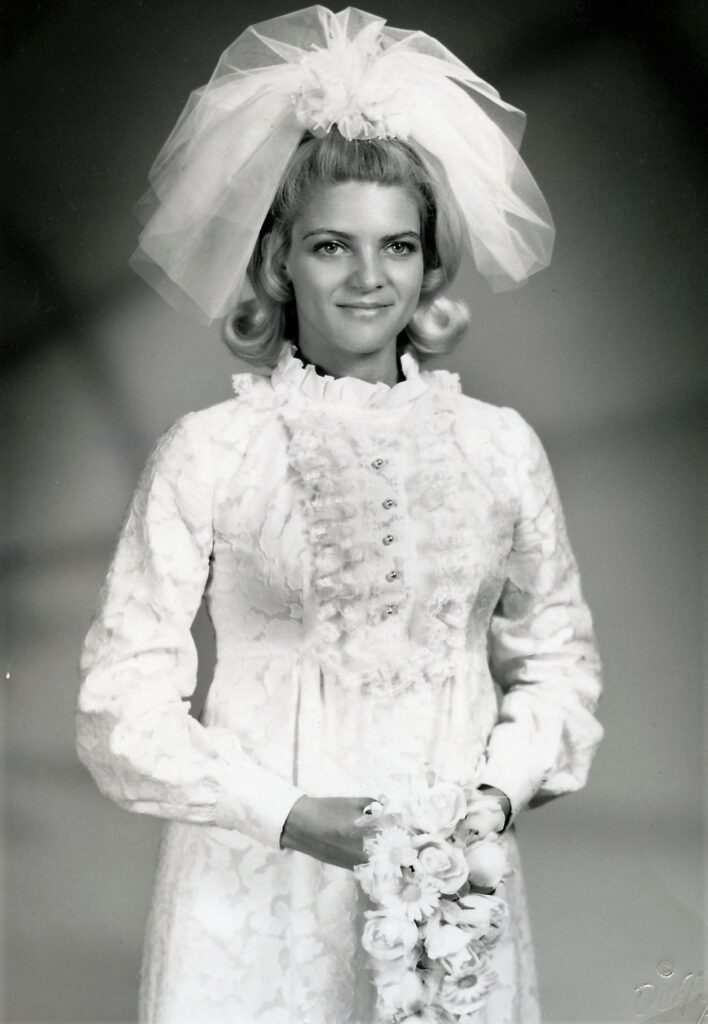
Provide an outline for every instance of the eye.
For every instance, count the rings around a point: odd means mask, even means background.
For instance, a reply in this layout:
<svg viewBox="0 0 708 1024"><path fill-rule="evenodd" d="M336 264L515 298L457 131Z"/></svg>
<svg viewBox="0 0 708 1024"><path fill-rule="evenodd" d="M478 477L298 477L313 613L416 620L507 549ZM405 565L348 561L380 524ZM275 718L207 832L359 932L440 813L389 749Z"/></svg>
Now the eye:
<svg viewBox="0 0 708 1024"><path fill-rule="evenodd" d="M314 246L314 252L321 253L327 256L336 254L344 248L340 242L333 240L326 240Z"/></svg>
<svg viewBox="0 0 708 1024"><path fill-rule="evenodd" d="M390 243L388 247L391 252L396 256L401 256L416 252L416 247L414 243L407 241L397 240Z"/></svg>

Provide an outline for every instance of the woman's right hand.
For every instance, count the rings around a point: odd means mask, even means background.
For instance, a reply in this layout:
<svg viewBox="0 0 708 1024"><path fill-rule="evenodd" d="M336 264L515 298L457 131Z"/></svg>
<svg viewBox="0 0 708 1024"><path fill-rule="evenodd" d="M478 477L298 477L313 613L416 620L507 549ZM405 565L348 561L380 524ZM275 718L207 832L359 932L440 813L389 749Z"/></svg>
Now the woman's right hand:
<svg viewBox="0 0 708 1024"><path fill-rule="evenodd" d="M318 798L303 795L293 805L284 826L280 842L281 848L304 853L322 862L351 870L356 865L364 862L366 858L363 849L363 840L370 830L354 824L366 808L376 798L366 797L347 798L331 797Z"/></svg>

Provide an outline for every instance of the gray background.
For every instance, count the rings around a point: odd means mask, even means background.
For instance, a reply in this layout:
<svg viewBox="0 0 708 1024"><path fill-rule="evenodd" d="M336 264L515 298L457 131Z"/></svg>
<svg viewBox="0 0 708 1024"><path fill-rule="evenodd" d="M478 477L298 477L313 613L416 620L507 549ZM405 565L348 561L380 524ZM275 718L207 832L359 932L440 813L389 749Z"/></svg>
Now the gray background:
<svg viewBox="0 0 708 1024"><path fill-rule="evenodd" d="M499 1L378 4L374 9L396 26L422 28L439 38L529 117L523 153L551 206L559 230L553 265L519 291L496 297L468 271L454 288L473 308L470 336L444 365L461 373L465 391L486 401L514 406L537 428L552 459L605 663L605 692L598 712L607 732L585 791L522 814L517 829L525 865L545 1016L548 1022L636 1021L682 1002L677 989L685 975L705 969L704 542L706 185L700 95L705 95L705 3L678 2L663 6ZM2 859L6 1020L18 1022L128 1021L134 1019L140 949L161 823L122 811L101 796L74 756L72 726L78 654L129 496L150 446L178 415L228 398L231 373L242 369L220 343L218 330L195 326L163 304L126 266L139 230L131 209L145 188L148 168L191 90L207 80L219 54L247 24L287 10L276 3L175 2L27 3L5 4L5 101L3 411L11 427L3 458L7 545L2 589L7 646L0 692L5 789ZM203 653L198 710L211 656L211 637L201 616L195 627ZM673 1009L664 1019L699 1020L699 1003L683 1016Z"/></svg>

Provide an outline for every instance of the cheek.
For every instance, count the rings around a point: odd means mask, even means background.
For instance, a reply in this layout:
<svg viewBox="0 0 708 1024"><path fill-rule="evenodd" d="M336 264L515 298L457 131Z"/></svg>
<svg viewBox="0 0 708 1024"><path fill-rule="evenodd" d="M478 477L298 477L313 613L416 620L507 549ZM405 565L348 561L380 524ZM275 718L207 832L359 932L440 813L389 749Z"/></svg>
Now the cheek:
<svg viewBox="0 0 708 1024"><path fill-rule="evenodd" d="M313 307L326 302L339 281L342 274L338 274L335 266L324 264L305 264L292 273L292 282L296 300L299 305Z"/></svg>
<svg viewBox="0 0 708 1024"><path fill-rule="evenodd" d="M396 276L397 285L400 293L405 296L408 301L417 303L422 286L424 272L422 260L400 265Z"/></svg>

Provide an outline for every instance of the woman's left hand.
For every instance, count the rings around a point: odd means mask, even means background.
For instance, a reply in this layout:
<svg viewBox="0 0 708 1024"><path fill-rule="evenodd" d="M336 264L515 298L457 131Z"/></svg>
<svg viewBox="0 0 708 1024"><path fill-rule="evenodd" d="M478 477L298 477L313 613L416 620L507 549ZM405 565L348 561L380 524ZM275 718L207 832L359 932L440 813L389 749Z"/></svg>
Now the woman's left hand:
<svg viewBox="0 0 708 1024"><path fill-rule="evenodd" d="M511 813L511 802L509 796L502 790L489 784L483 784L477 787L479 791L484 793L485 796L493 796L498 797L501 809L504 815L504 819L505 823L502 832L506 829Z"/></svg>

